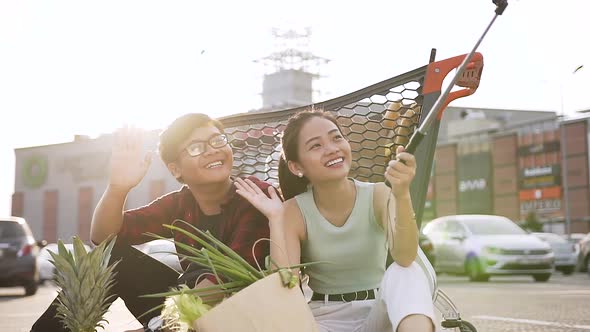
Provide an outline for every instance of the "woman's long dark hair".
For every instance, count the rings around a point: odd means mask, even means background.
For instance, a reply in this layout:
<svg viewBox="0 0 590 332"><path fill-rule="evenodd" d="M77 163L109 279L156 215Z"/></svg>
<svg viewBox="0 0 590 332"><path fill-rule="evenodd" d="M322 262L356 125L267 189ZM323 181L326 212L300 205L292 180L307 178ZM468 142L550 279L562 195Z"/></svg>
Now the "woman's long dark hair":
<svg viewBox="0 0 590 332"><path fill-rule="evenodd" d="M278 168L279 183L283 197L286 200L306 191L309 181L305 176L300 178L291 172L288 167L287 162L290 161L299 162L298 147L299 134L303 125L307 123L311 118L317 117L326 119L334 123L342 134L342 130L335 117L328 113L321 110L313 109L309 109L297 113L290 118L283 132L281 140L282 152Z"/></svg>

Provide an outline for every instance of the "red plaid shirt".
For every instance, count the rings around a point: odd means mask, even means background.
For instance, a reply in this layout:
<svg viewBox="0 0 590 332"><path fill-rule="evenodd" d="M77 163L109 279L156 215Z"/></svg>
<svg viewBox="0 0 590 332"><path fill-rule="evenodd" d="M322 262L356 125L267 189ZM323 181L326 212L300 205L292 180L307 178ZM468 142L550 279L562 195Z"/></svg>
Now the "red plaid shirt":
<svg viewBox="0 0 590 332"><path fill-rule="evenodd" d="M171 224L178 218L198 228L200 227L199 219L202 213L188 186L184 186L178 191L172 192L159 198L148 205L136 209L125 211L123 223L117 240L131 245L144 243L155 239L143 233L150 232L199 248L200 245L188 237L178 232L173 233L170 229L163 227L163 224ZM217 238L232 249L253 266L257 267L253 254L252 247L259 238L269 238L270 234L269 230L268 219L245 199L235 193L235 188L233 184L224 202L221 206L221 224L218 228L219 232ZM256 258L261 267L264 268L264 259L269 253L269 241L261 241L256 245L255 252ZM265 193L270 185L251 175L249 179L259 186ZM183 228L192 233L196 233L186 225L178 222L174 225ZM180 262L184 270L188 267L189 262L184 261ZM184 253L182 249L177 247L177 252Z"/></svg>

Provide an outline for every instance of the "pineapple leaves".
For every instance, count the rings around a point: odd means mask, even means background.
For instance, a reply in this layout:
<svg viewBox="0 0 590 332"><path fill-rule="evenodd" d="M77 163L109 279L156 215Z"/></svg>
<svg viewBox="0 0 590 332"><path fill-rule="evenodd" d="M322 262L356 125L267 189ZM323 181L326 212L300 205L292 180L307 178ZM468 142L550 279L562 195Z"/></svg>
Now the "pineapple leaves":
<svg viewBox="0 0 590 332"><path fill-rule="evenodd" d="M67 250L62 241L58 241L58 253L49 252L53 260L52 262L56 269L56 283L61 289L58 296L57 316L68 330L78 332L95 332L97 328L104 327L104 323L109 323L103 318L115 296L109 294L114 284L115 268L119 262L115 262L109 265L112 249L117 237L112 237L104 241L92 251L88 252L82 241L77 237L73 237L73 253Z"/></svg>

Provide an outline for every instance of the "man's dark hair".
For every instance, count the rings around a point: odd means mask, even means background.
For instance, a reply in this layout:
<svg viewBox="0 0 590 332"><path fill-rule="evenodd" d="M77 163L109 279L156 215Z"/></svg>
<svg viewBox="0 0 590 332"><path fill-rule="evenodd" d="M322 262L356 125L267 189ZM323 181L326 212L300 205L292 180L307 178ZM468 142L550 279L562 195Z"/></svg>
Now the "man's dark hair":
<svg viewBox="0 0 590 332"><path fill-rule="evenodd" d="M181 148L179 145L188 138L195 129L209 126L213 126L219 129L221 133L224 133L223 125L218 121L209 117L208 115L199 113L190 113L182 116L173 121L160 135L159 148L159 153L162 160L166 165L177 160Z"/></svg>

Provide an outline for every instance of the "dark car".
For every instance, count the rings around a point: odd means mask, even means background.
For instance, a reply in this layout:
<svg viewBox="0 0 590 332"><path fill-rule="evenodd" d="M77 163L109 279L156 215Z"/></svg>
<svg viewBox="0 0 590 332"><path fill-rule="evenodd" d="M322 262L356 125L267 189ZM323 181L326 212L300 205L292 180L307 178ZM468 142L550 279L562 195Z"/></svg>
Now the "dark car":
<svg viewBox="0 0 590 332"><path fill-rule="evenodd" d="M37 291L39 283L39 273L37 263L37 256L39 252L39 247L41 243L36 242L28 225L24 218L12 217L0 218L0 287L9 287L24 286L26 295L34 295Z"/></svg>

